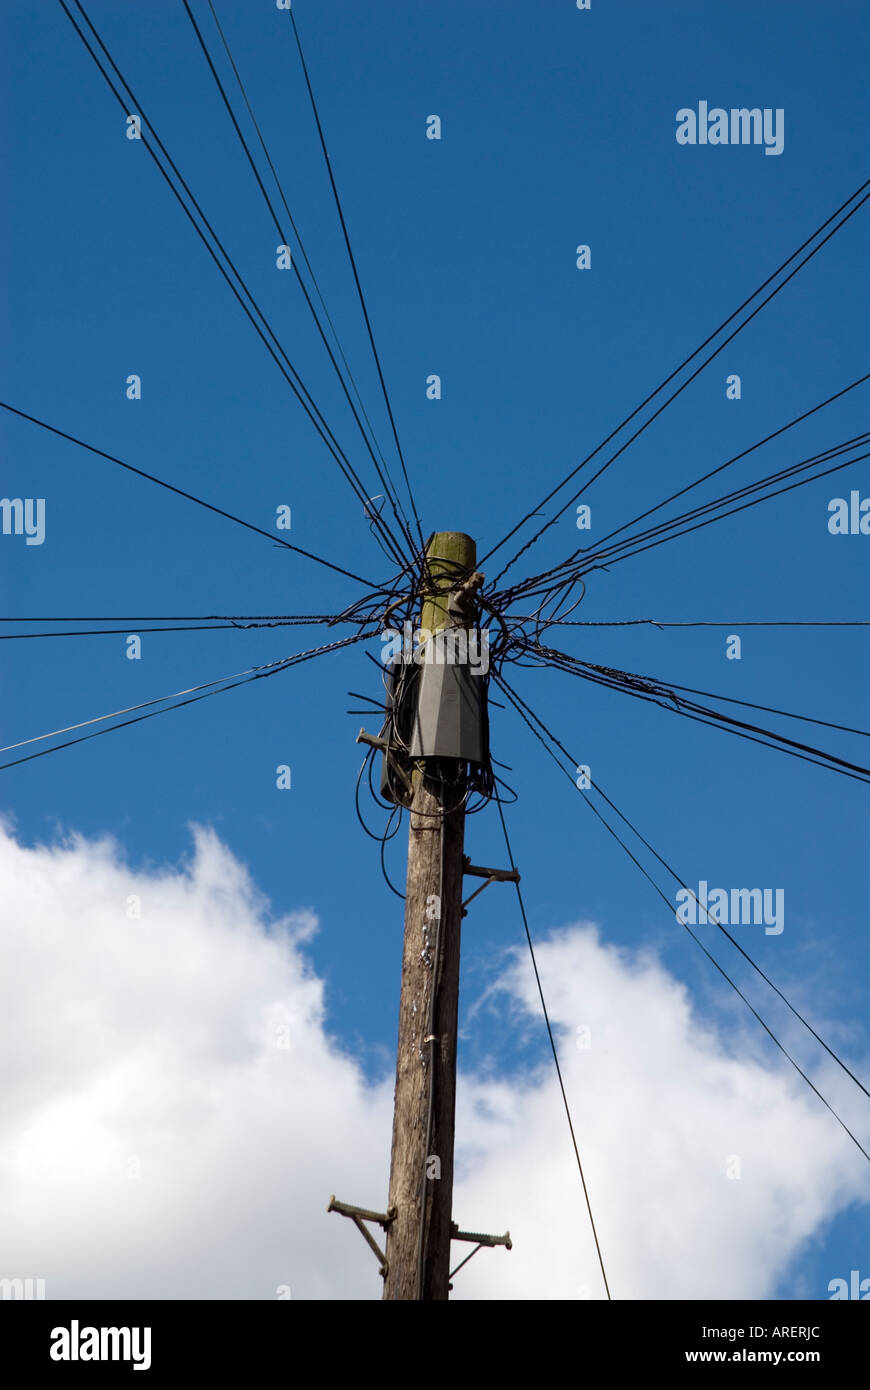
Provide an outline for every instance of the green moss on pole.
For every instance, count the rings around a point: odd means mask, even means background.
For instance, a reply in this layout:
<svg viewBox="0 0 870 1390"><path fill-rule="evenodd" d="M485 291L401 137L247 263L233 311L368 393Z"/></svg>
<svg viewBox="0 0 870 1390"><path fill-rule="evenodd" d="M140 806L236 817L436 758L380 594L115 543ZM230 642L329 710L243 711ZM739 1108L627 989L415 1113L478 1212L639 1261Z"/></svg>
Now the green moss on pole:
<svg viewBox="0 0 870 1390"><path fill-rule="evenodd" d="M474 540L465 533L453 532L440 532L433 535L427 547L427 559L437 595L425 594L421 616L421 628L433 632L443 629L447 624L448 590L456 587L474 571L476 563L476 545Z"/></svg>

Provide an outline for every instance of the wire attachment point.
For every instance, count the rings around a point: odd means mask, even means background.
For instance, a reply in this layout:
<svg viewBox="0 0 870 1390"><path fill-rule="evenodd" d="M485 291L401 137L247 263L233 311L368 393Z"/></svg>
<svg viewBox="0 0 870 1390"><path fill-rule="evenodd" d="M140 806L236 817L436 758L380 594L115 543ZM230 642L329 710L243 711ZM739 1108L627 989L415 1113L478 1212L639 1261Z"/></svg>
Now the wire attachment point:
<svg viewBox="0 0 870 1390"><path fill-rule="evenodd" d="M356 1207L339 1201L332 1195L326 1212L336 1212L351 1219L379 1261L381 1276L385 1278L388 1271L388 1263L385 1255L363 1222L373 1222L380 1225L386 1231L395 1219L397 1211L392 1207L386 1214Z"/></svg>
<svg viewBox="0 0 870 1390"><path fill-rule="evenodd" d="M462 903L463 915L469 903L493 882L513 882L519 885L520 879L520 873L515 867L509 870L504 870L488 868L472 865L469 856L463 856L463 872L466 876L483 877L486 881L467 898Z"/></svg>
<svg viewBox="0 0 870 1390"><path fill-rule="evenodd" d="M449 1279L453 1278L458 1271L467 1264L480 1249L484 1247L493 1248L501 1245L508 1251L512 1249L512 1243L509 1230L503 1236L495 1236L479 1233L461 1232L456 1223L451 1222L451 1239L475 1243L475 1248L450 1272ZM451 1282L449 1289L453 1287Z"/></svg>

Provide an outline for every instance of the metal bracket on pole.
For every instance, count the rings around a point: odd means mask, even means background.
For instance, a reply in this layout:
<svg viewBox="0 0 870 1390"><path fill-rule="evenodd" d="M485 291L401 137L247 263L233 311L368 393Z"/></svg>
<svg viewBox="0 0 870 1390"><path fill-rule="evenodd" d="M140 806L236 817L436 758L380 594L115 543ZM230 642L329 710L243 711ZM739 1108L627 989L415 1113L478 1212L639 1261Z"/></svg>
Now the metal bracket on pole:
<svg viewBox="0 0 870 1390"><path fill-rule="evenodd" d="M463 871L465 875L483 878L487 880L462 903L463 916L469 903L493 882L520 882L520 873L516 868L509 870L503 870L481 867L472 865L468 856L463 856Z"/></svg>
<svg viewBox="0 0 870 1390"><path fill-rule="evenodd" d="M504 1246L507 1251L513 1249L509 1231L502 1236L495 1236L478 1233L460 1232L457 1225L454 1221L451 1225L451 1239L471 1242L475 1243L475 1248L451 1271L449 1276L451 1280L459 1270L467 1264L482 1247L489 1247ZM452 1289L452 1283L449 1287Z"/></svg>
<svg viewBox="0 0 870 1390"><path fill-rule="evenodd" d="M352 1220L378 1259L380 1267L379 1271L382 1277L386 1277L388 1266L385 1254L380 1248L363 1222L368 1221L378 1223L386 1232L397 1214L394 1208L386 1213L375 1212L337 1201L332 1195L326 1212L336 1212Z"/></svg>
<svg viewBox="0 0 870 1390"><path fill-rule="evenodd" d="M387 740L370 734L363 728L361 728L356 738L356 742L368 745L385 752L389 751L390 746Z"/></svg>

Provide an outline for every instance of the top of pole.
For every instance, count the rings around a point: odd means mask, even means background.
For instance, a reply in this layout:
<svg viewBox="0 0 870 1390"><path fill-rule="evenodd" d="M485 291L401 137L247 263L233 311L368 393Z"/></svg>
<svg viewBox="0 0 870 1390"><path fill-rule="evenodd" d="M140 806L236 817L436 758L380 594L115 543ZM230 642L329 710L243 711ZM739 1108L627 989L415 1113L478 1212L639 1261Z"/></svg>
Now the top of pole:
<svg viewBox="0 0 870 1390"><path fill-rule="evenodd" d="M457 587L474 572L476 561L476 542L464 532L435 532L428 543L426 552L429 571L434 582L434 592L425 593L421 617L421 627L431 632L437 631L448 625L448 591Z"/></svg>

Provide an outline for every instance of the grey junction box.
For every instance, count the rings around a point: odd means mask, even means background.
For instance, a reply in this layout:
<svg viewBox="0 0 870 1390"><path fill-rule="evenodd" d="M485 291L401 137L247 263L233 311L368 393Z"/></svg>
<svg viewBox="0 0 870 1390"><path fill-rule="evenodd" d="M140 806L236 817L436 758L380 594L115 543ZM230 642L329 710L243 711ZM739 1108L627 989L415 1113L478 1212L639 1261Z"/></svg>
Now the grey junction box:
<svg viewBox="0 0 870 1390"><path fill-rule="evenodd" d="M468 663L455 660L454 637L456 630L448 628L431 636L426 645L426 658L420 668L417 707L410 749L412 758L450 758L479 764L485 761L483 718L485 677L481 674L474 674Z"/></svg>

